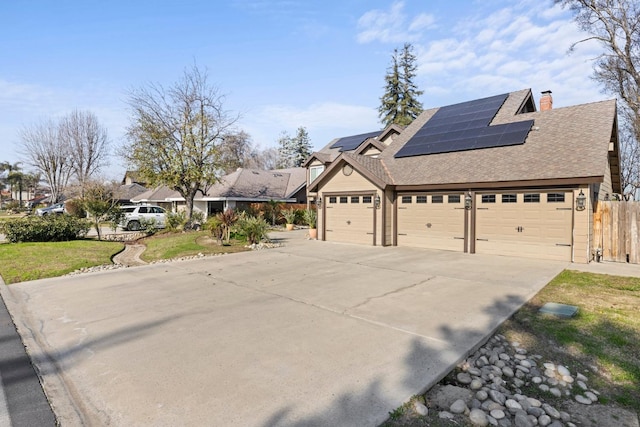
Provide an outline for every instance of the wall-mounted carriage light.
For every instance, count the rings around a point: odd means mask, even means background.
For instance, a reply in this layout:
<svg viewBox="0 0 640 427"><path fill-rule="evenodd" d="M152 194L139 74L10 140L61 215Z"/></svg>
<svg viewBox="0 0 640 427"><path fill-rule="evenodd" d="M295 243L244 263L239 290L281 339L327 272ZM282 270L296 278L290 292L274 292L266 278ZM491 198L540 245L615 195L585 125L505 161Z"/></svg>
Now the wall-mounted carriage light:
<svg viewBox="0 0 640 427"><path fill-rule="evenodd" d="M319 210L322 206L322 198L320 197L318 197L316 201L316 205Z"/></svg>
<svg viewBox="0 0 640 427"><path fill-rule="evenodd" d="M377 209L379 209L381 204L381 199L379 195L377 194L374 199L375 207Z"/></svg>
<svg viewBox="0 0 640 427"><path fill-rule="evenodd" d="M579 194L576 198L576 209L577 211L581 211L585 209L586 207L586 197L581 189Z"/></svg>
<svg viewBox="0 0 640 427"><path fill-rule="evenodd" d="M470 210L472 207L472 198L470 193L468 193L465 195L464 202L465 208L466 210Z"/></svg>

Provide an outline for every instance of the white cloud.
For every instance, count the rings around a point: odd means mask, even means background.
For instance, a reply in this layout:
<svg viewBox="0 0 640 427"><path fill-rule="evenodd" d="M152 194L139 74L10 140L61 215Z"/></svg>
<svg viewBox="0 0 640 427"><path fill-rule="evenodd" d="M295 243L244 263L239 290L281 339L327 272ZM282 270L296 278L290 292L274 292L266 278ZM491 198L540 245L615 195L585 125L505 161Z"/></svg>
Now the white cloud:
<svg viewBox="0 0 640 427"><path fill-rule="evenodd" d="M358 21L357 25L359 32L356 39L360 43L369 43L377 40L384 43L390 43L413 42L419 39L422 31L433 27L435 23L435 16L425 13L419 14L412 19L404 12L404 2L398 1L393 3L388 11L377 9L371 10L363 14Z"/></svg>
<svg viewBox="0 0 640 427"><path fill-rule="evenodd" d="M420 14L413 19L409 25L409 32L413 32L420 31L434 27L435 21L435 17L432 15L422 13L424 14Z"/></svg>
<svg viewBox="0 0 640 427"><path fill-rule="evenodd" d="M598 46L593 43L581 44L576 52L567 56L567 51L572 42L585 38L573 21L570 13L559 8L549 1L524 0L481 17L467 17L452 25L456 30L439 39L435 38L425 45L416 45L418 60L418 86L422 78L434 92L426 92L425 97L430 99L429 106L444 105L431 103L440 99L460 101L531 87L537 97L539 91L550 89L556 94L556 106L596 101L604 98L591 78L591 59L597 56Z"/></svg>

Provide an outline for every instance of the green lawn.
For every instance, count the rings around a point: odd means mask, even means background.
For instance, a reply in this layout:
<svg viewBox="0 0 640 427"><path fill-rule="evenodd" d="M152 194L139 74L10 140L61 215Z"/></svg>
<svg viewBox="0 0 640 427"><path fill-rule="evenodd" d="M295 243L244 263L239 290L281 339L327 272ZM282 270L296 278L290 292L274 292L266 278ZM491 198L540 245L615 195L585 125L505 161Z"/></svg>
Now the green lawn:
<svg viewBox="0 0 640 427"><path fill-rule="evenodd" d="M592 383L605 396L620 404L640 412L640 331L640 278L633 278L564 271L551 282L508 322L504 325L505 333L510 328L525 334L539 351L560 349L572 371L591 371ZM579 312L575 318L561 319L538 314L538 309L547 301L579 306Z"/></svg>
<svg viewBox="0 0 640 427"><path fill-rule="evenodd" d="M170 259L179 257L196 255L200 253L205 254L230 253L240 252L250 250L244 247L246 243L242 241L236 241L232 240L231 245L219 245L211 238L209 233L205 231L198 232L178 233L163 233L147 238L141 242L147 246L147 248L140 257L145 261L150 262L165 259Z"/></svg>
<svg viewBox="0 0 640 427"><path fill-rule="evenodd" d="M123 249L123 244L115 242L103 242L92 240L77 240L66 242L24 243L0 243L0 275L7 284L44 278L60 276L84 267L88 267L106 264L111 264L111 257Z"/></svg>

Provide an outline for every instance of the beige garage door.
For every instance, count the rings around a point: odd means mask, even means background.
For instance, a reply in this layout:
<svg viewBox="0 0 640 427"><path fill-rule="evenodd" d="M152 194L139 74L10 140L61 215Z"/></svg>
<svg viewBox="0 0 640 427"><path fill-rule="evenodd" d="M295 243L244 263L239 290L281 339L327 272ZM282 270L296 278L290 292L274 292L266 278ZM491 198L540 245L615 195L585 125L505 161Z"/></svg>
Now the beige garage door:
<svg viewBox="0 0 640 427"><path fill-rule="evenodd" d="M375 211L372 196L353 195L341 195L325 197L326 203L326 211L325 240L331 241L374 245L374 215Z"/></svg>
<svg viewBox="0 0 640 427"><path fill-rule="evenodd" d="M572 192L560 191L556 192L545 192L481 194L476 195L476 253L522 256L556 260L571 261L573 199Z"/></svg>
<svg viewBox="0 0 640 427"><path fill-rule="evenodd" d="M398 195L398 236L397 241L399 246L405 246L464 251L464 197L460 194L415 194L413 195Z"/></svg>

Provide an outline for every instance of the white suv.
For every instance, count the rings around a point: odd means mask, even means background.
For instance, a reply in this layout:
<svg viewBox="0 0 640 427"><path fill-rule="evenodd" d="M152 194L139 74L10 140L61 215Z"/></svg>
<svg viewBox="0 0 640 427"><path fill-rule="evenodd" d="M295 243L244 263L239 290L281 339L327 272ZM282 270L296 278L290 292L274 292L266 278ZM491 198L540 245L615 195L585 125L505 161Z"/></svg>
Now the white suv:
<svg viewBox="0 0 640 427"><path fill-rule="evenodd" d="M160 207L153 205L130 205L128 206L121 206L121 210L124 214L124 218L121 223L123 229L131 231L137 231L143 228L143 223L153 220L156 228L166 228L166 210Z"/></svg>

